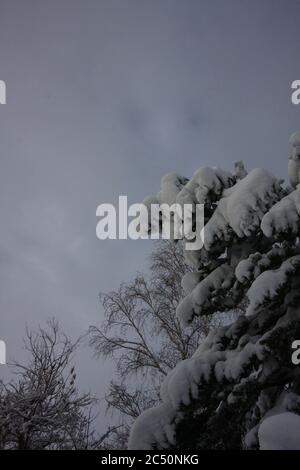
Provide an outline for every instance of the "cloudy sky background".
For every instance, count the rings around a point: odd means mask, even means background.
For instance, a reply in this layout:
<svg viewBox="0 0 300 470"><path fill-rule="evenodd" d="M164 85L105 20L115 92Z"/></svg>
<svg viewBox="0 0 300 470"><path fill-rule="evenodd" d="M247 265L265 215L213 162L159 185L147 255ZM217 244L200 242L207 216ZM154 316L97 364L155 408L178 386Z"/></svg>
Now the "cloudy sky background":
<svg viewBox="0 0 300 470"><path fill-rule="evenodd" d="M119 194L127 194L131 203L141 201L146 195L157 192L161 175L174 171L189 176L200 166L220 166L231 171L235 161L243 159L248 169L258 166L267 167L278 176L287 178L287 142L290 134L300 128L300 108L291 104L291 81L300 78L300 0L127 0L0 0L0 78L7 82L7 105L0 105L0 216L0 338L6 340L9 357L20 358L25 324L36 326L51 316L57 316L67 333L75 337L102 319L102 312L97 293L117 288L121 281L128 280L138 270L146 270L146 258L151 249L151 241L98 241L95 236L96 208L102 202L117 203ZM111 365L94 360L90 349L84 348L77 357L81 387L102 396L113 373ZM0 377L6 375L5 367L0 367Z"/></svg>

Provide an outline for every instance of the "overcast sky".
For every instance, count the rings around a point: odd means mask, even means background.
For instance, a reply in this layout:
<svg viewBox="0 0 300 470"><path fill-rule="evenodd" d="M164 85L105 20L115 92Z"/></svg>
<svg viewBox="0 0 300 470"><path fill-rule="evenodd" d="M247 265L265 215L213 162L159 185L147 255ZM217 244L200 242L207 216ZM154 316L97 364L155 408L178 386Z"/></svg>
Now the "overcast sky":
<svg viewBox="0 0 300 470"><path fill-rule="evenodd" d="M258 166L267 167L278 176L285 178L287 171L287 142L290 134L300 128L300 108L291 104L291 81L300 78L300 0L0 0L0 79L7 83L7 105L0 105L0 217L0 338L6 341L9 357L20 357L21 340L26 322L33 326L44 323L49 316L57 316L68 334L75 336L101 320L102 312L97 293L117 288L120 282L129 279L137 271L146 269L145 261L152 242L100 241L95 237L96 207L103 202L116 203L120 194L127 194L130 202L140 202L146 195L157 192L161 175L172 171L189 176L200 166L220 166L231 171L235 161L243 159L248 169ZM99 396L103 395L112 373L111 366L92 359L88 347L77 358L82 388L91 388ZM0 376L5 374L5 367L0 367Z"/></svg>

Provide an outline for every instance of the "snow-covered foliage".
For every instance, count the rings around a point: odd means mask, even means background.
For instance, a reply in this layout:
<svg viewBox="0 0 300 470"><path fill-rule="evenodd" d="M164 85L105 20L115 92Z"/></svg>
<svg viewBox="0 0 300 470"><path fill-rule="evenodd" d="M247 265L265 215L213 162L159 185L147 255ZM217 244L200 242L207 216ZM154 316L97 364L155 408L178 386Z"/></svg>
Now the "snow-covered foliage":
<svg viewBox="0 0 300 470"><path fill-rule="evenodd" d="M291 185L295 188L300 182L300 132L296 132L290 137L289 144L290 144L289 157L288 172L290 180Z"/></svg>
<svg viewBox="0 0 300 470"><path fill-rule="evenodd" d="M274 236L279 238L290 233L295 234L299 233L300 199L300 187L297 187L297 189L282 199L269 210L263 218L261 225L263 233L268 237Z"/></svg>
<svg viewBox="0 0 300 470"><path fill-rule="evenodd" d="M96 402L89 393L82 394L78 391L74 366L72 366L73 356L80 342L73 342L63 333L55 320L49 320L46 329L40 328L35 332L28 329L24 345L28 358L27 362L9 364L15 379L7 383L0 380L0 450L53 450L98 449L102 447L102 442L106 436L98 437L92 427L95 417L91 406Z"/></svg>
<svg viewBox="0 0 300 470"><path fill-rule="evenodd" d="M264 304L273 301L277 296L281 295L284 288L290 289L289 282L291 275L298 271L299 271L300 261L300 256L298 255L288 259L287 261L283 262L279 268L274 270L268 270L259 275L257 279L253 283L248 291L247 295L249 300L249 305L246 314L250 315L257 312Z"/></svg>
<svg viewBox="0 0 300 470"><path fill-rule="evenodd" d="M177 315L186 326L192 319L194 315L199 315L206 314L203 312L211 310L213 303L217 302L221 306L223 300L224 302L228 291L232 285L234 277L233 278L234 270L228 265L224 264L219 266L200 282L196 285L189 295L184 298L177 308Z"/></svg>
<svg viewBox="0 0 300 470"><path fill-rule="evenodd" d="M286 412L268 417L263 421L259 428L258 432L260 448L262 450L300 450L300 416L290 412Z"/></svg>
<svg viewBox="0 0 300 470"><path fill-rule="evenodd" d="M162 181L162 189L155 198L158 202L205 203L204 247L196 253L186 253L195 270L183 278L182 285L186 295L177 308L177 315L183 325L188 325L196 316L211 315L219 311L229 311L239 307L241 303L247 304L246 314L239 317L233 324L224 326L210 333L192 357L180 362L168 375L161 386L161 405L142 414L135 423L131 433L130 448L135 449L172 447L196 449L259 448L258 433L264 444L270 437L268 421L274 418L264 419L280 407L280 413L290 412L300 420L300 375L291 361L291 345L294 339L300 339L300 248L298 239L300 216L300 189L284 188L283 182L265 170L257 168L247 173L239 161L233 174L214 168L200 168L188 182L177 175ZM295 135L291 142L293 159L297 157L298 142Z"/></svg>

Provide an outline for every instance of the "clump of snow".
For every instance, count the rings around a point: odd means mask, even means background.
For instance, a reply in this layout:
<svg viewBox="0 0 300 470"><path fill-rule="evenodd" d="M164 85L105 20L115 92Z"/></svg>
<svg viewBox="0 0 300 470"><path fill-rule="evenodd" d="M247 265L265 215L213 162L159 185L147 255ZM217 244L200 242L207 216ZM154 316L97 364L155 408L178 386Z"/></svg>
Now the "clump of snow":
<svg viewBox="0 0 300 470"><path fill-rule="evenodd" d="M249 284L257 278L261 273L269 268L274 263L280 265L282 261L288 257L291 251L289 243L285 242L279 243L275 243L272 247L269 252L265 253L261 253L257 252L251 254L246 258L241 260L237 265L235 271L235 275L238 281L243 284Z"/></svg>
<svg viewBox="0 0 300 470"><path fill-rule="evenodd" d="M266 170L257 168L253 170L246 176L229 189L224 191L223 196L220 200L217 208L205 227L204 247L209 251L215 242L222 241L228 241L230 238L230 233L234 232L238 237L250 236L259 226L264 215L273 204L278 201L281 188L277 179Z"/></svg>
<svg viewBox="0 0 300 470"><path fill-rule="evenodd" d="M188 179L184 177L174 173L170 173L163 176L161 183L161 189L157 196L159 203L165 203L171 205L175 202L177 196L185 185L188 183Z"/></svg>
<svg viewBox="0 0 300 470"><path fill-rule="evenodd" d="M300 133L298 130L291 135L289 140L289 144L292 148L299 147L300 147Z"/></svg>
<svg viewBox="0 0 300 470"><path fill-rule="evenodd" d="M239 262L235 270L235 274L238 281L242 283L250 283L255 279L264 271L270 267L272 260L272 254L274 257L276 249L271 251L271 252L266 254L262 254L258 252L252 254L247 258Z"/></svg>
<svg viewBox="0 0 300 470"><path fill-rule="evenodd" d="M165 403L170 403L174 409L178 409L181 404L188 405L191 401L191 399L198 399L198 394L199 386L202 380L208 381L210 375L211 369L208 362L205 361L205 357L201 358L196 356L178 363L176 367L170 372L164 381L161 388L161 398Z"/></svg>
<svg viewBox="0 0 300 470"><path fill-rule="evenodd" d="M247 172L244 166L244 165L243 161L238 161L236 162L235 163L235 175L237 179L238 181L246 176L247 176Z"/></svg>
<svg viewBox="0 0 300 470"><path fill-rule="evenodd" d="M234 279L234 272L232 267L226 264L224 264L218 267L199 283L194 288L181 302L178 306L177 311L177 315L183 325L188 325L192 320L194 315L206 314L206 309L210 309L212 298L216 296L221 291L225 291L229 289Z"/></svg>
<svg viewBox="0 0 300 470"><path fill-rule="evenodd" d="M195 172L190 180L182 176L171 173L164 176L161 181L161 189L157 195L153 197L156 200L161 204L165 203L170 205L176 202L180 204L189 204L204 203L209 195L220 196L224 188L230 187L234 182L234 175L219 168L201 167Z"/></svg>
<svg viewBox="0 0 300 470"><path fill-rule="evenodd" d="M183 275L181 282L181 285L186 295L187 295L192 292L195 287L196 287L203 277L203 275L199 272L188 272Z"/></svg>
<svg viewBox="0 0 300 470"><path fill-rule="evenodd" d="M259 445L261 450L300 450L300 416L294 413L286 412L271 416L264 419L258 430Z"/></svg>
<svg viewBox="0 0 300 470"><path fill-rule="evenodd" d="M300 182L300 132L296 132L290 137L289 144L289 154L288 173L291 185L294 189Z"/></svg>
<svg viewBox="0 0 300 470"><path fill-rule="evenodd" d="M300 187L297 187L297 189L282 199L270 209L268 213L262 218L261 228L264 234L268 237L274 236L275 235L279 236L283 233L290 232L295 234L299 232L300 202Z"/></svg>
<svg viewBox="0 0 300 470"><path fill-rule="evenodd" d="M132 427L128 444L129 450L152 450L157 444L161 448L166 448L175 443L175 427L174 422L176 414L175 415L175 410L169 403L164 403L156 407L148 409L136 420Z"/></svg>
<svg viewBox="0 0 300 470"><path fill-rule="evenodd" d="M257 253L252 254L246 259L240 261L235 270L235 275L239 282L243 283L257 277L255 274L255 270L259 275L261 271L260 266L261 261L264 261L264 266L265 264L270 265L266 261L264 256L257 252Z"/></svg>
<svg viewBox="0 0 300 470"><path fill-rule="evenodd" d="M247 296L249 300L249 304L246 313L247 316L253 315L264 303L273 300L278 293L280 289L284 287L289 281L290 274L294 273L296 269L300 264L300 256L296 255L282 263L279 269L266 271L259 275L253 283L247 293Z"/></svg>
<svg viewBox="0 0 300 470"><path fill-rule="evenodd" d="M219 198L224 188L228 188L234 184L236 178L231 174L219 168L202 167L196 171L190 180L175 173L171 173L164 176L161 181L161 190L154 196L149 196L144 199L143 204L148 208L148 214L151 214L151 205L155 204L159 206L166 204L170 206L177 204L182 207L186 204L192 205L192 214L195 210L195 204L203 204L209 199L215 200ZM151 221L149 215L148 222L148 230L151 231ZM154 221L156 228L159 227L158 220Z"/></svg>
<svg viewBox="0 0 300 470"><path fill-rule="evenodd" d="M220 196L224 188L227 188L232 185L234 180L233 175L218 168L203 167L196 171L191 179L176 197L176 202L180 204L192 204L196 203L201 204L205 203L209 197L215 196Z"/></svg>

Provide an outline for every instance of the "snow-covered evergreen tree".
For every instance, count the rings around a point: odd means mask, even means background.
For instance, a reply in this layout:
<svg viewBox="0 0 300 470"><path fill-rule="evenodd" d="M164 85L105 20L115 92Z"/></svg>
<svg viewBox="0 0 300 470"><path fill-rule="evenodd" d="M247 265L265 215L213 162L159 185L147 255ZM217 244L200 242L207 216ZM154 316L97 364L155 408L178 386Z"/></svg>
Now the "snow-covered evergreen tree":
<svg viewBox="0 0 300 470"><path fill-rule="evenodd" d="M299 428L300 416L300 367L292 363L292 342L300 338L300 247L298 238L300 225L300 185L295 187L298 175L289 174L293 188L284 186L282 181L264 169L255 169L247 173L239 161L233 174L214 168L200 168L189 181L174 174L162 179L162 190L154 197L146 200L162 203L203 203L205 207L204 247L199 251L188 251L187 255L195 268L194 272L186 274L182 282L186 295L177 309L177 314L183 325L189 325L195 316L212 315L219 311L230 311L246 301L246 314L239 317L233 324L223 326L210 333L192 357L179 363L164 381L161 390L161 404L143 413L136 421L131 431L130 448L136 449L165 448L189 449L268 448L281 448L273 442L269 422L286 422L291 416ZM291 431L291 441L281 444L285 448L295 446L295 439L300 442L300 436L294 436ZM292 143L300 141L299 134L293 136Z"/></svg>

